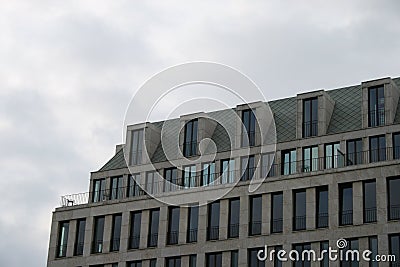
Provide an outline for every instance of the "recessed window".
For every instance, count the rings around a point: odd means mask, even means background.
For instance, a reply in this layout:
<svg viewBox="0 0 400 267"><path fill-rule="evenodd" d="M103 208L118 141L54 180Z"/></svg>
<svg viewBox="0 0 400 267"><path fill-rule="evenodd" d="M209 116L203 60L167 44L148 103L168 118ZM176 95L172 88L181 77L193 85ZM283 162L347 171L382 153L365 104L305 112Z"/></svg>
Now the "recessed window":
<svg viewBox="0 0 400 267"><path fill-rule="evenodd" d="M219 239L219 228L220 208L220 204L218 201L210 204L208 204L208 221L207 236L208 240L215 240Z"/></svg>
<svg viewBox="0 0 400 267"><path fill-rule="evenodd" d="M329 144L325 144L325 169L329 169L334 168L343 167L344 163L344 155L340 150L340 144L338 143L333 143Z"/></svg>
<svg viewBox="0 0 400 267"><path fill-rule="evenodd" d="M189 243L193 242L197 242L198 228L198 221L199 207L197 206L190 206L188 212L188 223L187 242Z"/></svg>
<svg viewBox="0 0 400 267"><path fill-rule="evenodd" d="M196 178L196 167L195 165L191 165L189 166L185 166L183 172L184 186L185 188L189 188L196 187L197 183Z"/></svg>
<svg viewBox="0 0 400 267"><path fill-rule="evenodd" d="M143 139L143 129L139 129L141 130L136 130L132 131L131 143L131 147L130 162L132 166L141 164L142 162Z"/></svg>
<svg viewBox="0 0 400 267"><path fill-rule="evenodd" d="M267 154L262 154L261 159L261 170L260 177L263 178L276 176L277 171L276 168L276 164L274 164L275 158L275 154L273 153L265 153Z"/></svg>
<svg viewBox="0 0 400 267"><path fill-rule="evenodd" d="M257 255L259 250L263 249L265 248L250 248L252 249L248 249L248 266L251 267L264 267L265 265L265 261L261 261L259 260Z"/></svg>
<svg viewBox="0 0 400 267"><path fill-rule="evenodd" d="M387 180L388 192L388 214L389 220L399 220L400 218L400 193L399 195L400 189L400 178L396 177L397 178L390 178Z"/></svg>
<svg viewBox="0 0 400 267"><path fill-rule="evenodd" d="M157 261L157 259L151 259L149 263L149 267L156 267Z"/></svg>
<svg viewBox="0 0 400 267"><path fill-rule="evenodd" d="M306 190L301 189L303 190L297 190L293 192L293 201L294 199L293 206L293 230L305 230L306 228Z"/></svg>
<svg viewBox="0 0 400 267"><path fill-rule="evenodd" d="M277 193L273 193L272 195L272 199L271 220L271 232L274 233L281 233L283 230L283 195L282 191Z"/></svg>
<svg viewBox="0 0 400 267"><path fill-rule="evenodd" d="M318 146L311 146L313 147L309 147L303 148L303 172L309 172L318 170Z"/></svg>
<svg viewBox="0 0 400 267"><path fill-rule="evenodd" d="M222 267L222 253L218 252L220 253L207 253L206 256L206 266L209 267Z"/></svg>
<svg viewBox="0 0 400 267"><path fill-rule="evenodd" d="M203 164L202 173L202 180L201 185L204 186L214 183L215 177L215 162L211 162L209 163L205 163Z"/></svg>
<svg viewBox="0 0 400 267"><path fill-rule="evenodd" d="M320 267L329 267L329 258L328 254L329 250L329 241L324 241L320 242L320 250L322 254L322 251L327 251L324 254L323 258L320 264Z"/></svg>
<svg viewBox="0 0 400 267"><path fill-rule="evenodd" d="M322 187L317 187L316 191L317 207L316 222L317 228L323 228L328 227L329 223L328 202L328 186L320 186Z"/></svg>
<svg viewBox="0 0 400 267"><path fill-rule="evenodd" d="M249 231L249 235L260 235L261 233L262 219L262 196L260 195L258 196L254 196L250 197L250 214Z"/></svg>
<svg viewBox="0 0 400 267"><path fill-rule="evenodd" d="M154 171L150 171L146 173L146 191L151 194L155 194L161 191L158 177L158 172Z"/></svg>
<svg viewBox="0 0 400 267"><path fill-rule="evenodd" d="M59 225L58 239L57 248L57 257L66 257L66 253L68 240L69 226L69 222L67 221L63 222L60 222Z"/></svg>
<svg viewBox="0 0 400 267"><path fill-rule="evenodd" d="M283 175L287 175L296 173L296 149L291 149L293 150L287 150L282 152L282 173Z"/></svg>
<svg viewBox="0 0 400 267"><path fill-rule="evenodd" d="M119 251L120 246L121 228L122 214L115 214L114 216L113 214L112 225L112 234L110 247L110 251Z"/></svg>
<svg viewBox="0 0 400 267"><path fill-rule="evenodd" d="M376 197L376 181L374 180L370 180L368 181L364 181L363 184L363 206L364 208L363 213L364 223L369 223L378 221L377 220L377 216Z"/></svg>
<svg viewBox="0 0 400 267"><path fill-rule="evenodd" d="M127 267L142 267L142 261L131 261L133 262L128 262L127 265Z"/></svg>
<svg viewBox="0 0 400 267"><path fill-rule="evenodd" d="M396 159L400 159L400 133L397 133L393 134L393 158Z"/></svg>
<svg viewBox="0 0 400 267"><path fill-rule="evenodd" d="M293 262L293 266L296 267L309 267L311 266L311 262L310 260L306 258L303 261L302 257L303 251L310 250L311 250L311 244L309 243L303 243L301 244L294 244L293 246L293 250L296 250L298 253L299 257L294 261ZM307 255L306 253L305 255Z"/></svg>
<svg viewBox="0 0 400 267"><path fill-rule="evenodd" d="M94 227L92 249L92 253L102 253L103 249L103 245L104 225L104 220L105 220L104 216L100 216L102 217L95 217L94 220Z"/></svg>
<svg viewBox="0 0 400 267"><path fill-rule="evenodd" d="M110 192L111 190L110 198L111 200L120 199L122 198L123 194L123 176L118 176L120 177L112 177L111 179Z"/></svg>
<svg viewBox="0 0 400 267"><path fill-rule="evenodd" d="M164 190L165 192L176 191L180 183L178 181L177 172L177 168L173 167L175 168L168 168L164 170L164 180L165 178Z"/></svg>
<svg viewBox="0 0 400 267"><path fill-rule="evenodd" d="M400 259L400 234L394 234L389 236L389 247L390 253L388 253L395 256L395 258L396 262L392 262L390 266L393 267L398 267Z"/></svg>
<svg viewBox="0 0 400 267"><path fill-rule="evenodd" d="M363 163L362 141L362 140L363 139L353 139L355 140L351 140L347 141L346 158L347 156L347 165L355 165Z"/></svg>
<svg viewBox="0 0 400 267"><path fill-rule="evenodd" d="M235 250L231 251L231 262L230 266L232 267L236 267L240 266L238 264L239 253L238 250Z"/></svg>
<svg viewBox="0 0 400 267"><path fill-rule="evenodd" d="M340 184L339 187L339 224L342 225L349 225L353 224L353 192L352 183L347 183L345 184Z"/></svg>
<svg viewBox="0 0 400 267"><path fill-rule="evenodd" d="M377 87L369 88L368 93L368 126L371 127L380 126L385 124L385 111L384 90L384 86L381 86Z"/></svg>
<svg viewBox="0 0 400 267"><path fill-rule="evenodd" d="M241 157L241 181L251 180L253 177L255 170L255 160L254 155L249 156Z"/></svg>
<svg viewBox="0 0 400 267"><path fill-rule="evenodd" d="M370 162L386 161L386 143L385 136L383 135L379 136L374 136L369 138L370 144Z"/></svg>
<svg viewBox="0 0 400 267"><path fill-rule="evenodd" d="M76 234L75 251L75 255L83 255L84 243L85 239L85 235L86 219L79 219L77 222Z"/></svg>
<svg viewBox="0 0 400 267"><path fill-rule="evenodd" d="M159 209L153 209L155 210L150 210L150 219L148 235L148 247L156 247L158 243L158 239L159 221Z"/></svg>
<svg viewBox="0 0 400 267"><path fill-rule="evenodd" d="M256 130L255 132L256 127L255 125L256 121L255 116L252 110L251 109L247 109L242 111L242 122L243 126L242 131L241 145L242 147L253 146L255 145L255 136Z"/></svg>
<svg viewBox="0 0 400 267"><path fill-rule="evenodd" d="M359 248L358 239L350 239L348 240L347 241L347 248L346 246L343 250L342 248L343 254L344 256L345 254L344 260L341 260L340 263L340 267L358 267L359 265L359 263L356 258L352 258L352 257L356 257L356 255L351 253L346 253L350 250L358 250Z"/></svg>
<svg viewBox="0 0 400 267"><path fill-rule="evenodd" d="M196 267L197 263L197 256L195 255L190 255L189 258L189 267Z"/></svg>
<svg viewBox="0 0 400 267"><path fill-rule="evenodd" d="M92 200L93 202L97 202L104 201L105 199L105 179L98 179L93 181L93 187Z"/></svg>
<svg viewBox="0 0 400 267"><path fill-rule="evenodd" d="M171 258L166 258L166 267L181 267L181 257L169 257Z"/></svg>
<svg viewBox="0 0 400 267"><path fill-rule="evenodd" d="M144 192L139 185L140 179L140 174L138 173L134 173L136 174L129 175L128 182L128 197L139 196L144 194Z"/></svg>
<svg viewBox="0 0 400 267"><path fill-rule="evenodd" d="M224 159L226 160L221 160L221 183L224 184L229 183L233 183L235 179L235 160L233 159Z"/></svg>
<svg viewBox="0 0 400 267"><path fill-rule="evenodd" d="M377 236L371 236L369 237L368 238L368 249L373 253L370 255L370 259L376 259L376 257L378 253L378 240ZM370 261L369 266L372 267L378 267L379 265L377 261Z"/></svg>
<svg viewBox="0 0 400 267"><path fill-rule="evenodd" d="M228 237L230 238L234 238L239 237L239 222L240 216L238 216L240 213L240 198L236 198L234 199L229 200L229 212L228 217L229 215L228 226Z"/></svg>
<svg viewBox="0 0 400 267"><path fill-rule="evenodd" d="M311 99L307 99L303 100L303 137L307 137L316 136L318 135L318 99L316 98L309 98Z"/></svg>
<svg viewBox="0 0 400 267"><path fill-rule="evenodd" d="M178 207L169 207L168 222L168 223L167 244L172 245L172 244L176 244L178 243L179 233L179 226L180 208Z"/></svg>
<svg viewBox="0 0 400 267"><path fill-rule="evenodd" d="M130 230L129 245L129 249L135 249L139 248L140 242L141 222L141 218L142 212L140 211L136 211L138 212L131 212L130 223Z"/></svg>
<svg viewBox="0 0 400 267"><path fill-rule="evenodd" d="M197 155L197 137L198 121L199 120L195 119L186 123L185 128L184 145L183 143L184 156L187 157Z"/></svg>

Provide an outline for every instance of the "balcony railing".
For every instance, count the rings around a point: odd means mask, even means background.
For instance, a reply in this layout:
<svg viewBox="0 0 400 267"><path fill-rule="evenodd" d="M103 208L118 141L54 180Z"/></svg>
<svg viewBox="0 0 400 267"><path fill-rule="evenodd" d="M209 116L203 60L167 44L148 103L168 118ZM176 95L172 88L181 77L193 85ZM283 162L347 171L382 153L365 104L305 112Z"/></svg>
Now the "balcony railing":
<svg viewBox="0 0 400 267"><path fill-rule="evenodd" d="M283 219L273 219L272 221L271 228L271 232L274 233L281 233L283 230Z"/></svg>
<svg viewBox="0 0 400 267"><path fill-rule="evenodd" d="M140 240L140 235L134 235L129 238L129 249L137 249L139 248Z"/></svg>
<svg viewBox="0 0 400 267"><path fill-rule="evenodd" d="M392 220L400 220L400 205L390 205L389 208L389 219Z"/></svg>
<svg viewBox="0 0 400 267"><path fill-rule="evenodd" d="M197 242L198 229L189 229L187 235L187 243Z"/></svg>
<svg viewBox="0 0 400 267"><path fill-rule="evenodd" d="M236 224L229 224L228 227L228 237L230 238L234 238L239 237L239 225L238 223Z"/></svg>
<svg viewBox="0 0 400 267"><path fill-rule="evenodd" d="M303 137L307 137L316 136L318 135L318 121L309 121L307 122L303 122Z"/></svg>
<svg viewBox="0 0 400 267"><path fill-rule="evenodd" d="M207 235L208 233L207 239L210 240L218 240L219 238L219 227L217 226L215 227L208 227Z"/></svg>
<svg viewBox="0 0 400 267"><path fill-rule="evenodd" d="M158 233L152 233L154 234L149 234L148 237L148 247L156 247L158 244Z"/></svg>
<svg viewBox="0 0 400 267"><path fill-rule="evenodd" d="M370 127L381 126L385 125L385 122L386 112L384 108L380 108L380 109L370 111L368 114L368 126Z"/></svg>
<svg viewBox="0 0 400 267"><path fill-rule="evenodd" d="M306 228L306 216L295 216L293 219L293 230L305 230Z"/></svg>
<svg viewBox="0 0 400 267"><path fill-rule="evenodd" d="M341 211L340 216L340 225L344 226L345 225L352 225L353 223L353 210L347 210L345 211Z"/></svg>
<svg viewBox="0 0 400 267"><path fill-rule="evenodd" d="M111 240L111 246L110 250L113 251L119 251L120 247L120 238L115 238Z"/></svg>
<svg viewBox="0 0 400 267"><path fill-rule="evenodd" d="M324 228L328 227L329 223L329 214L327 213L319 213L321 214L317 214L317 228Z"/></svg>
<svg viewBox="0 0 400 267"><path fill-rule="evenodd" d="M179 232L177 231L172 231L167 233L167 244L169 245L178 244L178 242Z"/></svg>
<svg viewBox="0 0 400 267"><path fill-rule="evenodd" d="M262 224L261 221L251 221L249 224L249 235L260 235L261 233L261 228Z"/></svg>
<svg viewBox="0 0 400 267"><path fill-rule="evenodd" d="M375 206L374 208L372 208L364 209L364 222L367 223L376 222L377 220L377 211Z"/></svg>

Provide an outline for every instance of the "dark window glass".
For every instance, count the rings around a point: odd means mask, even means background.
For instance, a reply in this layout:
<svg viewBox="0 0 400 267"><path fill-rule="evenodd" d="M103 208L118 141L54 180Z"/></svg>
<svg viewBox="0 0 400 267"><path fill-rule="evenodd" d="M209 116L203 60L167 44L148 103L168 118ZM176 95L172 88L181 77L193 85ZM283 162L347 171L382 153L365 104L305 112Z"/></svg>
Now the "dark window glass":
<svg viewBox="0 0 400 267"><path fill-rule="evenodd" d="M384 91L384 86L379 86L381 87L377 87L369 88L368 97L369 104L368 107L368 126L371 127L383 125L385 124L385 112Z"/></svg>
<svg viewBox="0 0 400 267"><path fill-rule="evenodd" d="M185 134L183 148L184 152L184 156L187 157L195 155L197 155L197 135L198 121L199 120L195 119L186 123L185 128Z"/></svg>
<svg viewBox="0 0 400 267"><path fill-rule="evenodd" d="M375 259L377 254L378 254L378 240L376 236L372 236L368 238L369 247L368 249L373 253L369 256L370 258L371 259ZM370 260L369 265L371 267L377 267L379 266L378 262Z"/></svg>
<svg viewBox="0 0 400 267"><path fill-rule="evenodd" d="M222 253L210 253L206 254L206 266L209 267L222 267Z"/></svg>
<svg viewBox="0 0 400 267"><path fill-rule="evenodd" d="M346 153L347 161L347 165L355 165L360 164L364 161L362 161L363 157L362 152L362 139L354 139L356 140L351 140L347 141L347 149Z"/></svg>
<svg viewBox="0 0 400 267"><path fill-rule="evenodd" d="M219 237L219 227L220 207L220 203L218 202L214 202L208 205L208 234L208 240L217 240Z"/></svg>
<svg viewBox="0 0 400 267"><path fill-rule="evenodd" d="M112 227L112 231L111 244L110 251L118 251L120 246L121 227L122 215L120 214L115 214L117 215L113 215Z"/></svg>
<svg viewBox="0 0 400 267"><path fill-rule="evenodd" d="M66 255L67 246L69 229L69 222L60 222L59 225L58 239L57 250L57 257L65 257Z"/></svg>
<svg viewBox="0 0 400 267"><path fill-rule="evenodd" d="M359 262L358 262L355 257L354 260L351 253L346 253L350 250L359 250L358 239L349 239L351 240L347 240L348 244L343 250L344 260L340 261L340 267L357 267L359 266Z"/></svg>
<svg viewBox="0 0 400 267"><path fill-rule="evenodd" d="M303 137L307 137L316 136L318 135L318 102L317 98L311 98L303 101Z"/></svg>
<svg viewBox="0 0 400 267"><path fill-rule="evenodd" d="M264 249L262 248L253 248L248 250L248 266L251 267L264 267L265 265L265 261L262 261L258 260L257 254L260 249Z"/></svg>
<svg viewBox="0 0 400 267"><path fill-rule="evenodd" d="M169 258L166 258L166 267L181 267L181 258L179 257L173 257Z"/></svg>
<svg viewBox="0 0 400 267"><path fill-rule="evenodd" d="M147 192L151 194L155 194L161 192L162 188L162 187L160 188L159 180L158 178L159 176L158 172L154 171L150 171L146 173L146 183L145 188ZM163 185L162 183L161 185Z"/></svg>
<svg viewBox="0 0 400 267"><path fill-rule="evenodd" d="M148 239L148 247L156 247L158 242L158 237L159 219L159 209L154 209L156 210L150 210L150 219Z"/></svg>
<svg viewBox="0 0 400 267"><path fill-rule="evenodd" d="M142 267L142 262L140 261L131 261L133 262L128 262L127 265L127 267Z"/></svg>
<svg viewBox="0 0 400 267"><path fill-rule="evenodd" d="M312 249L311 248L311 245L308 243L305 243L301 244L297 244L293 245L293 249L297 251L299 255L299 258L294 261L293 262L293 266L296 267L310 267L311 265L311 261L307 256L310 254L305 254L306 256L304 259L304 262L302 259L302 255L303 251Z"/></svg>
<svg viewBox="0 0 400 267"><path fill-rule="evenodd" d="M376 184L375 180L371 180L369 181L365 181L363 184L363 204L364 208L363 215L364 221L365 223L376 222L377 218L376 199Z"/></svg>
<svg viewBox="0 0 400 267"><path fill-rule="evenodd" d="M250 197L250 212L249 231L249 235L260 235L261 233L262 219L262 197L261 195L259 196L254 196Z"/></svg>
<svg viewBox="0 0 400 267"><path fill-rule="evenodd" d="M241 180L244 181L252 179L255 171L255 162L254 155L252 155L250 156L242 157L241 160Z"/></svg>
<svg viewBox="0 0 400 267"><path fill-rule="evenodd" d="M400 189L400 178L396 177L397 178L391 178L387 180L388 188L388 204L389 220L399 220L400 218L400 193L399 195Z"/></svg>
<svg viewBox="0 0 400 267"><path fill-rule="evenodd" d="M114 267L118 267L118 263L112 263L112 265L110 266Z"/></svg>
<svg viewBox="0 0 400 267"><path fill-rule="evenodd" d="M157 259L151 259L149 263L149 267L156 267L157 261Z"/></svg>
<svg viewBox="0 0 400 267"><path fill-rule="evenodd" d="M85 238L85 233L86 219L81 219L77 221L76 237L75 248L75 255L83 255L84 242Z"/></svg>
<svg viewBox="0 0 400 267"><path fill-rule="evenodd" d="M277 253L281 250L283 250L283 247L280 245L274 247L275 252L274 255L274 259L273 259L274 261L273 266L276 267L282 267L282 261L279 260L277 256Z"/></svg>
<svg viewBox="0 0 400 267"><path fill-rule="evenodd" d="M351 183L348 183L344 184L340 184L339 187L339 224L342 225L349 225L353 224L353 192L352 185Z"/></svg>
<svg viewBox="0 0 400 267"><path fill-rule="evenodd" d="M281 192L277 193L273 193L272 196L272 200L271 221L271 232L274 233L279 233L283 231L283 194L284 193Z"/></svg>
<svg viewBox="0 0 400 267"><path fill-rule="evenodd" d="M318 170L318 146L313 146L311 147L303 148L303 172L307 172L314 171Z"/></svg>
<svg viewBox="0 0 400 267"><path fill-rule="evenodd" d="M326 144L325 147L325 169L343 167L344 163L344 156L342 152L340 150L340 144L338 143L333 143L331 144Z"/></svg>
<svg viewBox="0 0 400 267"><path fill-rule="evenodd" d="M177 168L168 168L164 170L164 180L165 178L164 192L168 192L177 190L178 186L182 183L179 183L177 175Z"/></svg>
<svg viewBox="0 0 400 267"><path fill-rule="evenodd" d="M228 237L231 238L239 237L239 228L240 208L240 200L241 199L237 198L235 199L231 199L229 202L229 212L228 231Z"/></svg>
<svg viewBox="0 0 400 267"><path fill-rule="evenodd" d="M296 149L291 149L293 150L287 150L282 152L282 174L285 175L296 173Z"/></svg>
<svg viewBox="0 0 400 267"><path fill-rule="evenodd" d="M197 256L195 255L190 255L189 258L189 267L196 267L197 263Z"/></svg>
<svg viewBox="0 0 400 267"><path fill-rule="evenodd" d="M215 177L215 162L211 162L209 163L205 163L203 164L202 173L202 178L201 185L205 186L210 184L214 183Z"/></svg>
<svg viewBox="0 0 400 267"><path fill-rule="evenodd" d="M317 228L323 228L328 227L329 223L328 202L328 187L326 186L321 186L323 187L318 187L316 191L317 197L316 195L317 201L317 212L316 217L317 221L316 226L317 224Z"/></svg>
<svg viewBox="0 0 400 267"><path fill-rule="evenodd" d="M273 177L277 175L277 171L275 161L275 154L273 153L265 153L267 154L263 154L261 160L261 174L260 172L261 178L269 177Z"/></svg>
<svg viewBox="0 0 400 267"><path fill-rule="evenodd" d="M103 245L104 225L104 219L106 219L102 216L103 217L95 217L94 220L94 232L92 249L92 253L101 253L103 249Z"/></svg>
<svg viewBox="0 0 400 267"><path fill-rule="evenodd" d="M93 181L93 187L92 200L93 202L97 202L104 201L105 199L105 179L99 179Z"/></svg>
<svg viewBox="0 0 400 267"><path fill-rule="evenodd" d="M400 159L400 133L397 133L393 134L393 158L396 159Z"/></svg>
<svg viewBox="0 0 400 267"><path fill-rule="evenodd" d="M386 142L385 137L383 134L382 136L378 136L370 137L369 142L370 140L370 162L375 162L382 161L386 160Z"/></svg>
<svg viewBox="0 0 400 267"><path fill-rule="evenodd" d="M142 163L142 159L143 139L143 130L141 129L139 130L132 131L131 144L131 148L130 161L131 165L138 165Z"/></svg>
<svg viewBox="0 0 400 267"><path fill-rule="evenodd" d="M137 212L131 212L130 225L130 232L129 245L129 249L135 249L139 248L140 241L141 221L141 211Z"/></svg>
<svg viewBox="0 0 400 267"><path fill-rule="evenodd" d="M254 146L255 144L256 127L255 122L255 116L252 110L248 109L249 110L243 110L242 113L242 121L243 125L242 134L242 139L241 141L242 147L250 146Z"/></svg>
<svg viewBox="0 0 400 267"><path fill-rule="evenodd" d="M111 180L111 190L110 199L112 200L117 199L121 199L123 195L123 177L121 176L119 177L112 177Z"/></svg>
<svg viewBox="0 0 400 267"><path fill-rule="evenodd" d="M171 207L169 208L168 227L167 240L167 244L176 244L178 243L179 231L179 226L180 208L178 207Z"/></svg>
<svg viewBox="0 0 400 267"><path fill-rule="evenodd" d="M230 267L236 267L240 266L238 264L238 259L239 255L238 250L235 250L231 251L231 262Z"/></svg>
<svg viewBox="0 0 400 267"><path fill-rule="evenodd" d="M190 165L192 166L185 166L183 171L184 185L185 188L189 188L194 187L197 185L196 178L196 166L194 165Z"/></svg>
<svg viewBox="0 0 400 267"><path fill-rule="evenodd" d="M320 248L321 254L323 250L327 251L324 253L322 261L320 263L320 267L329 267L329 254L328 256L329 248L329 241L322 241L324 242L320 242Z"/></svg>
<svg viewBox="0 0 400 267"><path fill-rule="evenodd" d="M189 206L188 217L188 226L187 241L188 243L193 242L197 242L198 228L198 217L199 207L197 206L191 206L190 208Z"/></svg>
<svg viewBox="0 0 400 267"><path fill-rule="evenodd" d="M389 235L389 246L390 254L395 256L395 262L391 262L390 265L392 267L398 267L400 263L400 234Z"/></svg>
<svg viewBox="0 0 400 267"><path fill-rule="evenodd" d="M224 184L229 183L233 183L235 179L235 163L234 159L224 159L226 160L221 160L221 183Z"/></svg>
<svg viewBox="0 0 400 267"><path fill-rule="evenodd" d="M128 197L139 196L144 194L144 192L139 185L140 181L140 174L138 173L130 175L129 174L128 183Z"/></svg>
<svg viewBox="0 0 400 267"><path fill-rule="evenodd" d="M295 190L293 194L293 201L294 199L293 208L293 230L305 230L306 228L306 190Z"/></svg>

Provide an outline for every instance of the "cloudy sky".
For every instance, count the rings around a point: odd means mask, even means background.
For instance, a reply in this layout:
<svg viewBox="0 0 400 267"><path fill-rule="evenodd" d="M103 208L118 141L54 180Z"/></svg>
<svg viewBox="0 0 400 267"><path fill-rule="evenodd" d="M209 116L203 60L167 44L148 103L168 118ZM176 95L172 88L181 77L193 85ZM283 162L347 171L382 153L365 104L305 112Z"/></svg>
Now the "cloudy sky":
<svg viewBox="0 0 400 267"><path fill-rule="evenodd" d="M122 128L124 113L135 90L149 77L168 66L194 60L216 61L235 67L251 77L261 88L268 99L283 98L304 91L324 88L328 89L355 84L374 78L400 76L400 28L400 1L340 1L301 1L201 1L190 4L186 1L67 1L49 0L45 1L2 1L0 11L0 211L0 266L45 266L52 210L59 204L59 195L88 191L89 172L97 170L113 155L115 145L122 142Z"/></svg>

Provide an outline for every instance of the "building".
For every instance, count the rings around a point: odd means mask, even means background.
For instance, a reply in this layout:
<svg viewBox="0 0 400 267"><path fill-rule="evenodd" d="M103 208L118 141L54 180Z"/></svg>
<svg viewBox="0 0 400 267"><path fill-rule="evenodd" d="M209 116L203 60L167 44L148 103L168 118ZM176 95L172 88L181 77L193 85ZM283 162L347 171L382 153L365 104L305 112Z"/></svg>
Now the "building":
<svg viewBox="0 0 400 267"><path fill-rule="evenodd" d="M175 120L175 125L184 125L185 132L180 135L183 154L194 158L198 153L198 141L207 136L215 141L218 152L214 161L199 163L193 166L181 166L182 170L172 167L156 137L163 122L137 124L127 127L127 151L130 168L126 164L123 150L117 145L116 153L100 170L91 173L89 193L63 196L61 206L55 209L53 216L48 255L48 267L107 266L131 267L224 266L265 266L257 260L257 251L268 245L268 251L281 249L303 251L311 248L318 252L330 246L336 249L336 240L344 238L348 241L347 249L371 250L374 254L397 255L397 263L380 262L379 266L400 266L400 103L400 79L383 78L348 87L326 91L322 90L299 94L295 97L268 102L275 120L277 139L275 156L260 153L256 127L252 126L255 114L262 103L240 105L233 109L243 121L247 130L248 143L235 140L236 146L231 148L225 131L217 125L210 128L205 121L192 113ZM186 208L163 204L146 194L142 188L157 195L189 195L196 191L219 190L234 180L240 180L232 190L222 198L207 205L197 206L193 203ZM152 131L151 160L143 155L143 126ZM275 259L273 266L328 266L327 260L320 262L281 262ZM334 261L329 266L377 266L377 263ZM253 176L266 179L255 192L248 192L249 179ZM166 186L160 176L183 187ZM250 147L250 154L241 154L243 146ZM149 171L150 160L158 171ZM224 110L214 113L225 117ZM175 162L178 166L182 159L176 158ZM261 162L257 168L255 162Z"/></svg>

